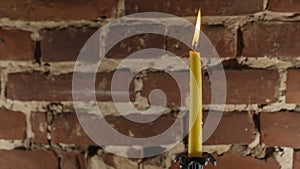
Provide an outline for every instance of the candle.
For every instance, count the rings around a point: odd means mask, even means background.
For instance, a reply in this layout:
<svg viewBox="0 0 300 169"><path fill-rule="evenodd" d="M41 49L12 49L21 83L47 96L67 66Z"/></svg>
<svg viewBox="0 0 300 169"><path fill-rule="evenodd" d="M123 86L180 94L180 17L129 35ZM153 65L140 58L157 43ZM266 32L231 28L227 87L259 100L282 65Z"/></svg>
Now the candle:
<svg viewBox="0 0 300 169"><path fill-rule="evenodd" d="M189 131L188 150L188 156L191 157L201 157L202 155L202 69L200 57L200 53L196 51L196 47L199 42L200 29L201 25L201 13L199 9L194 36L192 43L194 48L194 51L190 51L190 104L189 125L190 133Z"/></svg>

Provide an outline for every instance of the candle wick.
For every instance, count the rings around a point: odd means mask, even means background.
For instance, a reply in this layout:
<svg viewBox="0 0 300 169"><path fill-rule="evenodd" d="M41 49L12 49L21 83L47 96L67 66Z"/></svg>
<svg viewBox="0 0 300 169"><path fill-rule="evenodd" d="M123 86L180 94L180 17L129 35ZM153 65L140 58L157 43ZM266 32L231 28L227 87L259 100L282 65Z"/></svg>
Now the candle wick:
<svg viewBox="0 0 300 169"><path fill-rule="evenodd" d="M193 45L193 50L196 51L197 51L198 46L198 42L195 42Z"/></svg>

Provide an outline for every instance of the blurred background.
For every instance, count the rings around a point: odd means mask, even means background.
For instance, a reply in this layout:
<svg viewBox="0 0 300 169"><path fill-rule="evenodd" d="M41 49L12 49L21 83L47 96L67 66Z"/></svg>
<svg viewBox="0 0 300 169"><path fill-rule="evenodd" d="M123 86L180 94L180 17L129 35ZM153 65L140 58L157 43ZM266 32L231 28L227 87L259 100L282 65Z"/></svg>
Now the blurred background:
<svg viewBox="0 0 300 169"><path fill-rule="evenodd" d="M206 168L227 169L241 168L246 169L300 169L300 108L300 59L300 0L251 0L247 1L235 0L156 0L149 1L133 0L23 0L0 0L0 79L1 83L0 106L0 168L7 169L17 168L28 169L135 169L178 169L172 162L176 154L184 151L188 147L186 139L161 155L140 159L126 158L109 153L105 147L96 145L82 129L76 116L72 101L72 75L76 59L81 49L90 36L100 28L111 21L126 15L141 12L164 12L184 18L194 24L198 8L202 10L202 30L209 38L221 57L227 80L227 93L225 111L217 129L210 139L204 143L204 150L214 154L218 161L218 167L209 166ZM106 119L114 129L123 134L133 137L148 137L160 134L173 124L181 108L180 103L188 98L189 70L173 69L176 74L184 79L186 95L180 96L178 85L168 73L154 69L144 70L133 77L129 89L130 101L139 109L149 109L149 96L152 90L161 89L165 94L167 107L161 116L151 123L143 124L133 122L122 116L114 107L110 90L112 77L116 68L121 61L134 52L149 48L157 48L167 50L188 61L189 48L176 39L169 37L167 29L165 35L149 34L142 34L130 37L120 42L109 51L97 74L96 84L97 100ZM203 98L205 115L210 103L210 82L208 76L209 72L204 72ZM117 146L109 148L121 149L129 154L133 152L144 153L165 147L147 147L142 149L130 148L124 149ZM187 122L183 120L177 124L178 131L186 130ZM125 69L122 77L127 81L133 73ZM129 117L133 112L125 112ZM146 60L149 56L140 56Z"/></svg>

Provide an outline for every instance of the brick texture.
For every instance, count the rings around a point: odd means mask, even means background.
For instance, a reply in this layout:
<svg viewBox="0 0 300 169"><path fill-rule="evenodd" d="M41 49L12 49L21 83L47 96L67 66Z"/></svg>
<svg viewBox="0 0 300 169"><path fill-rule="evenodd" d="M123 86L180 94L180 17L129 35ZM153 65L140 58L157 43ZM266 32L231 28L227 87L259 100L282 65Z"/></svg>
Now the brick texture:
<svg viewBox="0 0 300 169"><path fill-rule="evenodd" d="M251 113L243 112L224 112L222 118L216 130L213 134L204 144L218 145L227 144L241 144L246 145L254 141L254 133L255 127L253 119ZM206 119L207 113L206 113L204 117L204 119Z"/></svg>
<svg viewBox="0 0 300 169"><path fill-rule="evenodd" d="M268 23L256 22L254 23L247 24L242 28L243 36L242 34L243 44L244 47L242 53L243 56L252 57L261 57L265 55L275 57L299 57L300 38L300 34L299 27L300 29L300 24L296 22L286 23Z"/></svg>
<svg viewBox="0 0 300 169"><path fill-rule="evenodd" d="M56 116L54 120L53 124L51 124L51 141L53 144L62 143L68 144L89 145L95 145L95 144L88 136L84 131L79 123L75 113L63 113L61 114Z"/></svg>
<svg viewBox="0 0 300 169"><path fill-rule="evenodd" d="M225 70L226 81L227 85L227 91L226 104L249 104L256 103L261 104L274 102L277 100L276 91L278 87L278 83L279 77L277 72L272 70L247 69L243 70ZM171 76L166 73L160 72L149 73L144 79L143 86L141 93L142 96L148 98L152 90L156 89L160 89L165 93L167 100L167 105L169 106L180 105L181 101L185 106L185 100L188 95L189 91L189 71L184 71L180 72L175 72L174 76L180 80L177 83ZM211 83L206 75L203 79L203 103L207 104L211 103ZM219 78L218 73L219 69L212 72L211 77L215 77L214 82L217 87L223 87L225 82L224 82ZM156 98L154 104L159 104L163 102L163 98ZM183 96L181 96L179 88L181 86L183 92Z"/></svg>
<svg viewBox="0 0 300 169"><path fill-rule="evenodd" d="M300 102L300 84L298 80L300 79L300 70L296 69L291 69L289 70L288 70L286 86L286 102L288 103L292 103L299 104Z"/></svg>
<svg viewBox="0 0 300 169"><path fill-rule="evenodd" d="M26 123L25 114L24 114L21 112L16 112L5 110L0 110L0 139L24 139L26 136Z"/></svg>
<svg viewBox="0 0 300 169"><path fill-rule="evenodd" d="M30 36L30 32L12 29L11 30L1 29L0 32L0 60L12 60L17 61L34 60L34 55L35 45L33 41Z"/></svg>
<svg viewBox="0 0 300 169"><path fill-rule="evenodd" d="M20 19L23 20L32 20L36 21L43 20L53 20L57 21L64 20L79 20L84 19L91 20L99 18L103 18L110 17L113 9L117 6L117 0L99 0L77 1L69 1L71 0L63 1L43 1L39 0L21 1L10 0L10 1L1 0L0 5L2 9L0 13L0 17L7 17L14 20Z"/></svg>
<svg viewBox="0 0 300 169"><path fill-rule="evenodd" d="M279 77L277 71L271 70L247 69L242 70L226 70L225 74L227 83L227 99L226 103L231 104L245 104L256 103L260 104L274 102L277 100L276 92L278 87L278 83Z"/></svg>
<svg viewBox="0 0 300 169"><path fill-rule="evenodd" d="M0 153L0 160L1 168L6 169L16 168L29 169L38 169L42 168L47 169L57 169L58 167L58 160L56 156L53 152L49 151L36 150L30 151L15 150L7 151L1 150Z"/></svg>
<svg viewBox="0 0 300 169"><path fill-rule="evenodd" d="M19 100L28 101L32 100L49 101L72 101L72 74L64 74L56 76L49 76L38 73L32 74L10 74L8 77L7 90L7 94L8 98L15 100ZM107 101L112 100L111 91L111 83L113 72L109 73L98 73L96 76L96 84L95 84L97 100L102 101ZM116 80L116 84L120 84L119 86L117 85L115 90L120 96L129 91L124 89L123 89L120 82L124 82L125 80L133 78L132 74L128 71L124 70L125 71L120 71L120 79ZM86 85L86 78L91 75L87 73L78 75L81 77L78 82L83 85ZM129 93L130 97L133 93L133 81ZM77 91L83 94L81 99L83 99L86 91ZM31 91L40 91L33 95Z"/></svg>
<svg viewBox="0 0 300 169"><path fill-rule="evenodd" d="M252 168L261 169L278 169L281 167L280 166L276 160L274 159L276 158L269 158L266 160L262 160L256 159L252 157L243 157L237 154L233 153L227 153L222 156L218 157L217 158L218 166L212 166L210 165L205 168L210 169L229 169L243 167L243 169L254 169Z"/></svg>
<svg viewBox="0 0 300 169"><path fill-rule="evenodd" d="M47 138L47 128L48 124L47 123L46 114L41 112L32 112L31 115L30 119L31 123L32 130L34 134L34 139L32 140L36 143L42 143L46 144L48 143Z"/></svg>
<svg viewBox="0 0 300 169"><path fill-rule="evenodd" d="M300 114L298 113L280 112L276 112L278 113L262 113L260 117L261 135L261 139L262 143L264 143L270 146L278 146L289 147L300 148L299 137L300 139L300 133L299 129L300 125L295 119L296 119L300 118Z"/></svg>
<svg viewBox="0 0 300 169"><path fill-rule="evenodd" d="M171 115L162 115L153 121L149 123L138 123L129 120L124 117L116 117L110 116L106 117L106 119L116 130L122 134L136 138L146 138L155 136L161 134L165 131L175 123L176 117L175 117ZM177 136L182 136L183 124L179 117L179 121L175 124L176 126L172 133L171 132L170 138L166 137L162 138L160 141L166 144L170 144L170 141L175 141ZM138 116L136 115L130 115L133 116Z"/></svg>
<svg viewBox="0 0 300 169"><path fill-rule="evenodd" d="M112 49L110 49L106 56L107 58L111 58L118 59L129 57L129 55L140 50L151 48L165 49L166 38L164 35L156 34L142 34L134 36L125 39L116 44ZM140 56L136 57L134 56L130 56L130 58L144 58L142 59L151 58L156 58L160 56ZM121 25L118 29L124 29Z"/></svg>
<svg viewBox="0 0 300 169"><path fill-rule="evenodd" d="M294 153L293 164L293 169L300 169L300 152L299 151L295 151Z"/></svg>
<svg viewBox="0 0 300 169"><path fill-rule="evenodd" d="M166 98L164 98L164 97L160 95L152 97L153 97L151 104L158 105L162 105L163 102L164 104L164 99L168 99L166 101L167 106L176 106L181 105L181 103L185 104L185 98L187 94L189 91L188 82L189 84L189 72L187 71L183 71L181 72L174 72L173 74L175 78L180 80L181 81L176 82L174 78L170 75L164 72L159 72L149 73L143 80L143 87L141 92L141 96L148 98L152 95L150 95L153 90L158 89L164 92ZM180 90L182 90L182 92L183 96L181 96ZM150 99L149 102L150 104Z"/></svg>
<svg viewBox="0 0 300 169"><path fill-rule="evenodd" d="M146 138L158 135L167 130L175 121L177 117L169 116L162 116L153 121L149 123L137 123L129 120L125 117L120 116L106 116L105 119L110 126L110 127L114 129L119 133L126 136L137 138ZM70 144L87 145L96 145L88 136L84 131L78 121L76 114L72 113L63 113L55 117L54 123L51 126L51 140L53 144L62 143ZM111 144L115 145L134 144L133 142L128 143L128 142L120 140L112 135L111 132L104 128L104 124L100 124L96 116L92 115L82 114L81 119L85 119L81 123L89 123L88 126L95 130L94 134L101 139L101 143ZM170 141L174 141L177 137L182 135L183 127L183 122L179 119L173 132L167 136L170 137L164 137L165 140L160 140L160 142L166 144L170 144ZM148 142L143 143L151 145L154 143Z"/></svg>
<svg viewBox="0 0 300 169"><path fill-rule="evenodd" d="M296 0L292 1L284 0L269 0L268 5L268 9L272 11L281 12L300 12L300 1Z"/></svg>
<svg viewBox="0 0 300 169"><path fill-rule="evenodd" d="M77 153L69 152L71 153L67 153L62 156L61 163L61 169L85 169L85 165L84 156L78 153Z"/></svg>
<svg viewBox="0 0 300 169"><path fill-rule="evenodd" d="M174 60L164 64L170 52L188 63L190 49L184 43L191 44L195 28L180 24L177 19L167 17L157 20L153 14L141 16L136 20L132 17L122 21L117 18L141 12L159 12L172 14L195 24L198 9L202 10L202 31L197 49L201 54L202 61L207 64L203 70L203 124L208 124L208 105L213 109L223 103L219 99L225 96L214 88L226 90L225 109L215 131L203 144L214 150L219 150L219 145L231 145L229 150L218 155L214 154L219 166L207 165L206 169L233 169L237 168L250 169L276 169L283 168L281 161L293 162L293 169L300 169L300 124L298 120L300 116L300 35L300 0L154 0L150 1L132 0L50 0L46 1L38 0L0 0L0 165L0 169L103 169L159 169L164 168L179 169L177 164L169 164L176 154L188 147L188 139L184 135L188 129L188 113L190 89L190 70L177 65ZM99 63L94 83L87 83L92 76L90 64L95 65L105 52L105 62ZM132 155L147 155L164 150L168 151L158 156L133 159ZM142 60L148 66L154 66L137 73L137 68L143 65ZM109 151L112 148L130 157L121 157ZM212 58L216 56L216 50L222 61L218 66ZM73 64L87 69L79 71L71 71ZM146 113L125 107L127 103ZM167 106L164 112L154 112L161 106ZM94 106L98 106L102 114L99 118ZM166 145L174 145L181 142L171 150L167 150ZM133 119L152 121L148 123L139 123ZM293 156L281 155L292 150ZM149 113L147 101L154 108ZM225 80L219 75L224 68ZM176 33L180 35L177 39L170 37ZM205 41L207 36L214 48ZM155 47L157 53L147 52ZM100 35L98 28L106 28ZM80 77L73 83L73 75ZM253 148L252 144L258 141L258 145ZM172 74L162 71L167 68ZM91 93L97 98L89 98ZM76 101L76 114L74 108L74 101ZM115 39L121 40L113 45ZM156 139L161 133L163 137ZM120 138L120 134L128 139ZM158 71L156 66L163 68ZM80 88L73 92L74 87ZM216 94L213 99L212 93ZM212 115L219 113L215 111Z"/></svg>
<svg viewBox="0 0 300 169"><path fill-rule="evenodd" d="M80 51L83 47L86 42L97 30L98 29L93 29L85 28L81 29L67 28L69 29L55 30L44 30L40 33L42 34L41 48L42 58L41 56L42 61L49 62L70 61L76 61ZM93 45L97 46L99 45L95 44Z"/></svg>
<svg viewBox="0 0 300 169"><path fill-rule="evenodd" d="M263 8L263 0L258 0L248 1L244 2L236 0L211 0L213 1L205 0L190 0L182 1L184 0L174 1L169 0L165 1L155 0L147 3L137 0L127 0L125 3L126 13L129 14L139 12L163 12L173 14L179 16L195 16L197 13L197 11L200 7L202 10L204 15L237 15L253 13L261 11Z"/></svg>
<svg viewBox="0 0 300 169"><path fill-rule="evenodd" d="M223 25L209 26L203 25L203 29L202 30L217 51L219 55L219 57L228 57L232 58L236 56L237 54L237 39L236 30L234 30L230 29ZM167 42L167 50L181 57L189 57L189 53L190 49L184 44L178 40L174 39L175 38L168 37ZM187 34L182 35L183 37L187 37L191 36L191 32L189 31L183 31ZM208 58L212 56L207 55L212 53L210 53L201 56L203 57L207 57ZM202 51L207 51L207 49L206 49ZM178 28L176 29L180 29L182 28Z"/></svg>

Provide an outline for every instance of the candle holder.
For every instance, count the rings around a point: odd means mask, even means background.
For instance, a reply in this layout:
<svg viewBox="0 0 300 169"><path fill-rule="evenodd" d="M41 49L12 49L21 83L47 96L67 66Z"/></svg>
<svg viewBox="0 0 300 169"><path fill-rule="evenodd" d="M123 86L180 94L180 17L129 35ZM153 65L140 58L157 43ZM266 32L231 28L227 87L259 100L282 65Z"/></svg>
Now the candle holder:
<svg viewBox="0 0 300 169"><path fill-rule="evenodd" d="M217 162L213 156L209 153L203 152L201 157L188 157L188 152L183 152L185 153L181 153L175 158L174 163L177 163L179 160L179 165L181 169L202 169L209 163L207 162L211 162L213 166L216 166L217 164Z"/></svg>

